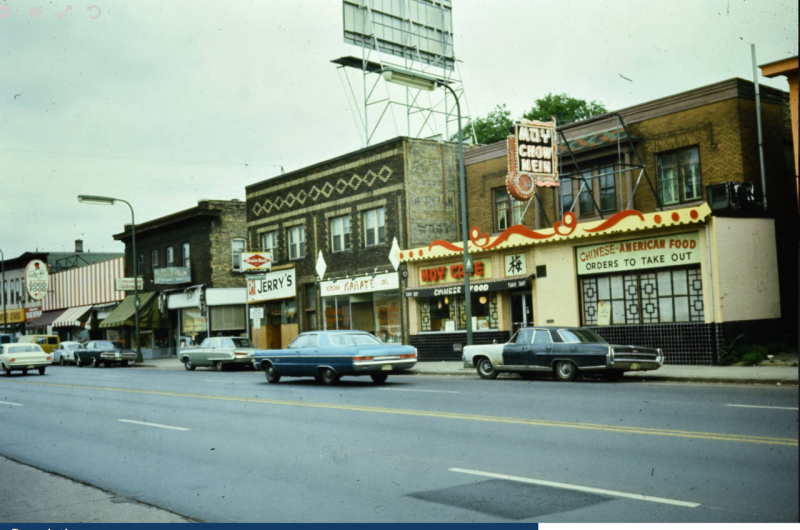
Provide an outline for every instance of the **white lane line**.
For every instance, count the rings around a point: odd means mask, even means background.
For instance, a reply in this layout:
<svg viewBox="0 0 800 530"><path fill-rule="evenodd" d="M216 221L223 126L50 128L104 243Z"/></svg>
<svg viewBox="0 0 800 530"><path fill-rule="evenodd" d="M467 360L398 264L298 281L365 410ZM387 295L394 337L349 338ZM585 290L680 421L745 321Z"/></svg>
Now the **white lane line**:
<svg viewBox="0 0 800 530"><path fill-rule="evenodd" d="M679 506L683 507L694 508L700 506L700 503L695 503L628 493L569 484L518 477L458 468L451 468L449 471L487 477L545 486L583 492L611 496L627 498L638 500Z"/></svg>
<svg viewBox="0 0 800 530"><path fill-rule="evenodd" d="M17 406L23 406L22 404L14 403L10 402L0 401L0 404L6 405Z"/></svg>
<svg viewBox="0 0 800 530"><path fill-rule="evenodd" d="M242 381L230 380L203 380L206 382L222 382L237 383Z"/></svg>
<svg viewBox="0 0 800 530"><path fill-rule="evenodd" d="M118 419L118 422L130 423L135 424L155 427L174 430L184 431L188 431L188 428L177 427L164 425L160 424L136 421L132 420Z"/></svg>
<svg viewBox="0 0 800 530"><path fill-rule="evenodd" d="M730 407L749 408L765 409L788 410L792 410L796 411L799 409L796 407L786 407L764 406L743 405L735 404L727 404L725 405Z"/></svg>
<svg viewBox="0 0 800 530"><path fill-rule="evenodd" d="M381 388L381 390L390 391L418 392L435 393L440 393L457 394L461 392L455 391L448 391L432 390L410 389L405 389L385 388Z"/></svg>

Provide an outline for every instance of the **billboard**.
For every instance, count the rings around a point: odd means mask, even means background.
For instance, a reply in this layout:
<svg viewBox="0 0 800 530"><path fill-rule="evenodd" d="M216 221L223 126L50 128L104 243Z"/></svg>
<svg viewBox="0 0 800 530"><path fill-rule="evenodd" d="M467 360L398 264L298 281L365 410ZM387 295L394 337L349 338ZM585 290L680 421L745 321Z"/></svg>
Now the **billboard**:
<svg viewBox="0 0 800 530"><path fill-rule="evenodd" d="M344 42L426 64L449 70L454 70L455 58L453 47L452 0L343 0Z"/></svg>

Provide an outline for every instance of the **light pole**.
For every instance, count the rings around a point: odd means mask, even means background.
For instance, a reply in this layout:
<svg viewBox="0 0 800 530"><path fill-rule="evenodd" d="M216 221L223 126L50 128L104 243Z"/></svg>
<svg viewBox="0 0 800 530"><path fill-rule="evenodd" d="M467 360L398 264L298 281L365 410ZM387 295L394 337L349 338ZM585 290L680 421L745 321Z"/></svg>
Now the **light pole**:
<svg viewBox="0 0 800 530"><path fill-rule="evenodd" d="M458 148L459 170L461 216L463 251L464 291L465 301L467 345L473 345L472 314L470 284L470 274L474 271L468 253L468 240L466 190L460 104L458 97L455 92L448 84L438 79L413 72L397 69L393 67L384 67L382 74L386 81L412 88L423 90L432 91L440 85L450 91L456 101L458 124Z"/></svg>
<svg viewBox="0 0 800 530"><path fill-rule="evenodd" d="M101 205L113 205L118 201L127 204L131 211L132 223L131 222L132 240L132 253L134 284L134 305L135 327L137 363L141 363L143 360L140 344L139 304L138 291L138 283L137 258L135 238L135 222L134 211L130 203L122 199L98 196L86 195L78 195L78 201L82 203Z"/></svg>
<svg viewBox="0 0 800 530"><path fill-rule="evenodd" d="M0 260L2 263L2 279L0 284L0 288L2 288L3 308L3 329L4 333L7 333L7 326L6 303L6 290L4 270L4 254L1 248L0 251Z"/></svg>

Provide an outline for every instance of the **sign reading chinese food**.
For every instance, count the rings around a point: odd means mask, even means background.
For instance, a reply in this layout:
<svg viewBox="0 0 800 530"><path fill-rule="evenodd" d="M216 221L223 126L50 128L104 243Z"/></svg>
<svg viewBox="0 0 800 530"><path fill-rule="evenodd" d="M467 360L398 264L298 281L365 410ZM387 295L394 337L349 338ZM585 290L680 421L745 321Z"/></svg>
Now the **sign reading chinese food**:
<svg viewBox="0 0 800 530"><path fill-rule="evenodd" d="M555 139L556 133L555 122L546 122L523 120L515 126L515 134L508 137L508 157L509 171L506 182L507 188L511 196L520 201L526 201L533 197L536 186L558 186L557 156Z"/></svg>

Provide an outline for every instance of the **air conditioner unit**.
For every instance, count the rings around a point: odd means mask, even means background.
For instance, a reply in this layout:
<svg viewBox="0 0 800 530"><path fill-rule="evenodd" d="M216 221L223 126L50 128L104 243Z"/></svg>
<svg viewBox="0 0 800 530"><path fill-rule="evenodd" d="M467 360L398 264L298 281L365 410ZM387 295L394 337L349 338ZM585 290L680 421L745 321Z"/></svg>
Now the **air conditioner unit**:
<svg viewBox="0 0 800 530"><path fill-rule="evenodd" d="M711 210L715 212L726 211L743 211L755 209L758 207L755 198L755 187L753 182L726 182L723 183L706 186L706 193L707 201Z"/></svg>

